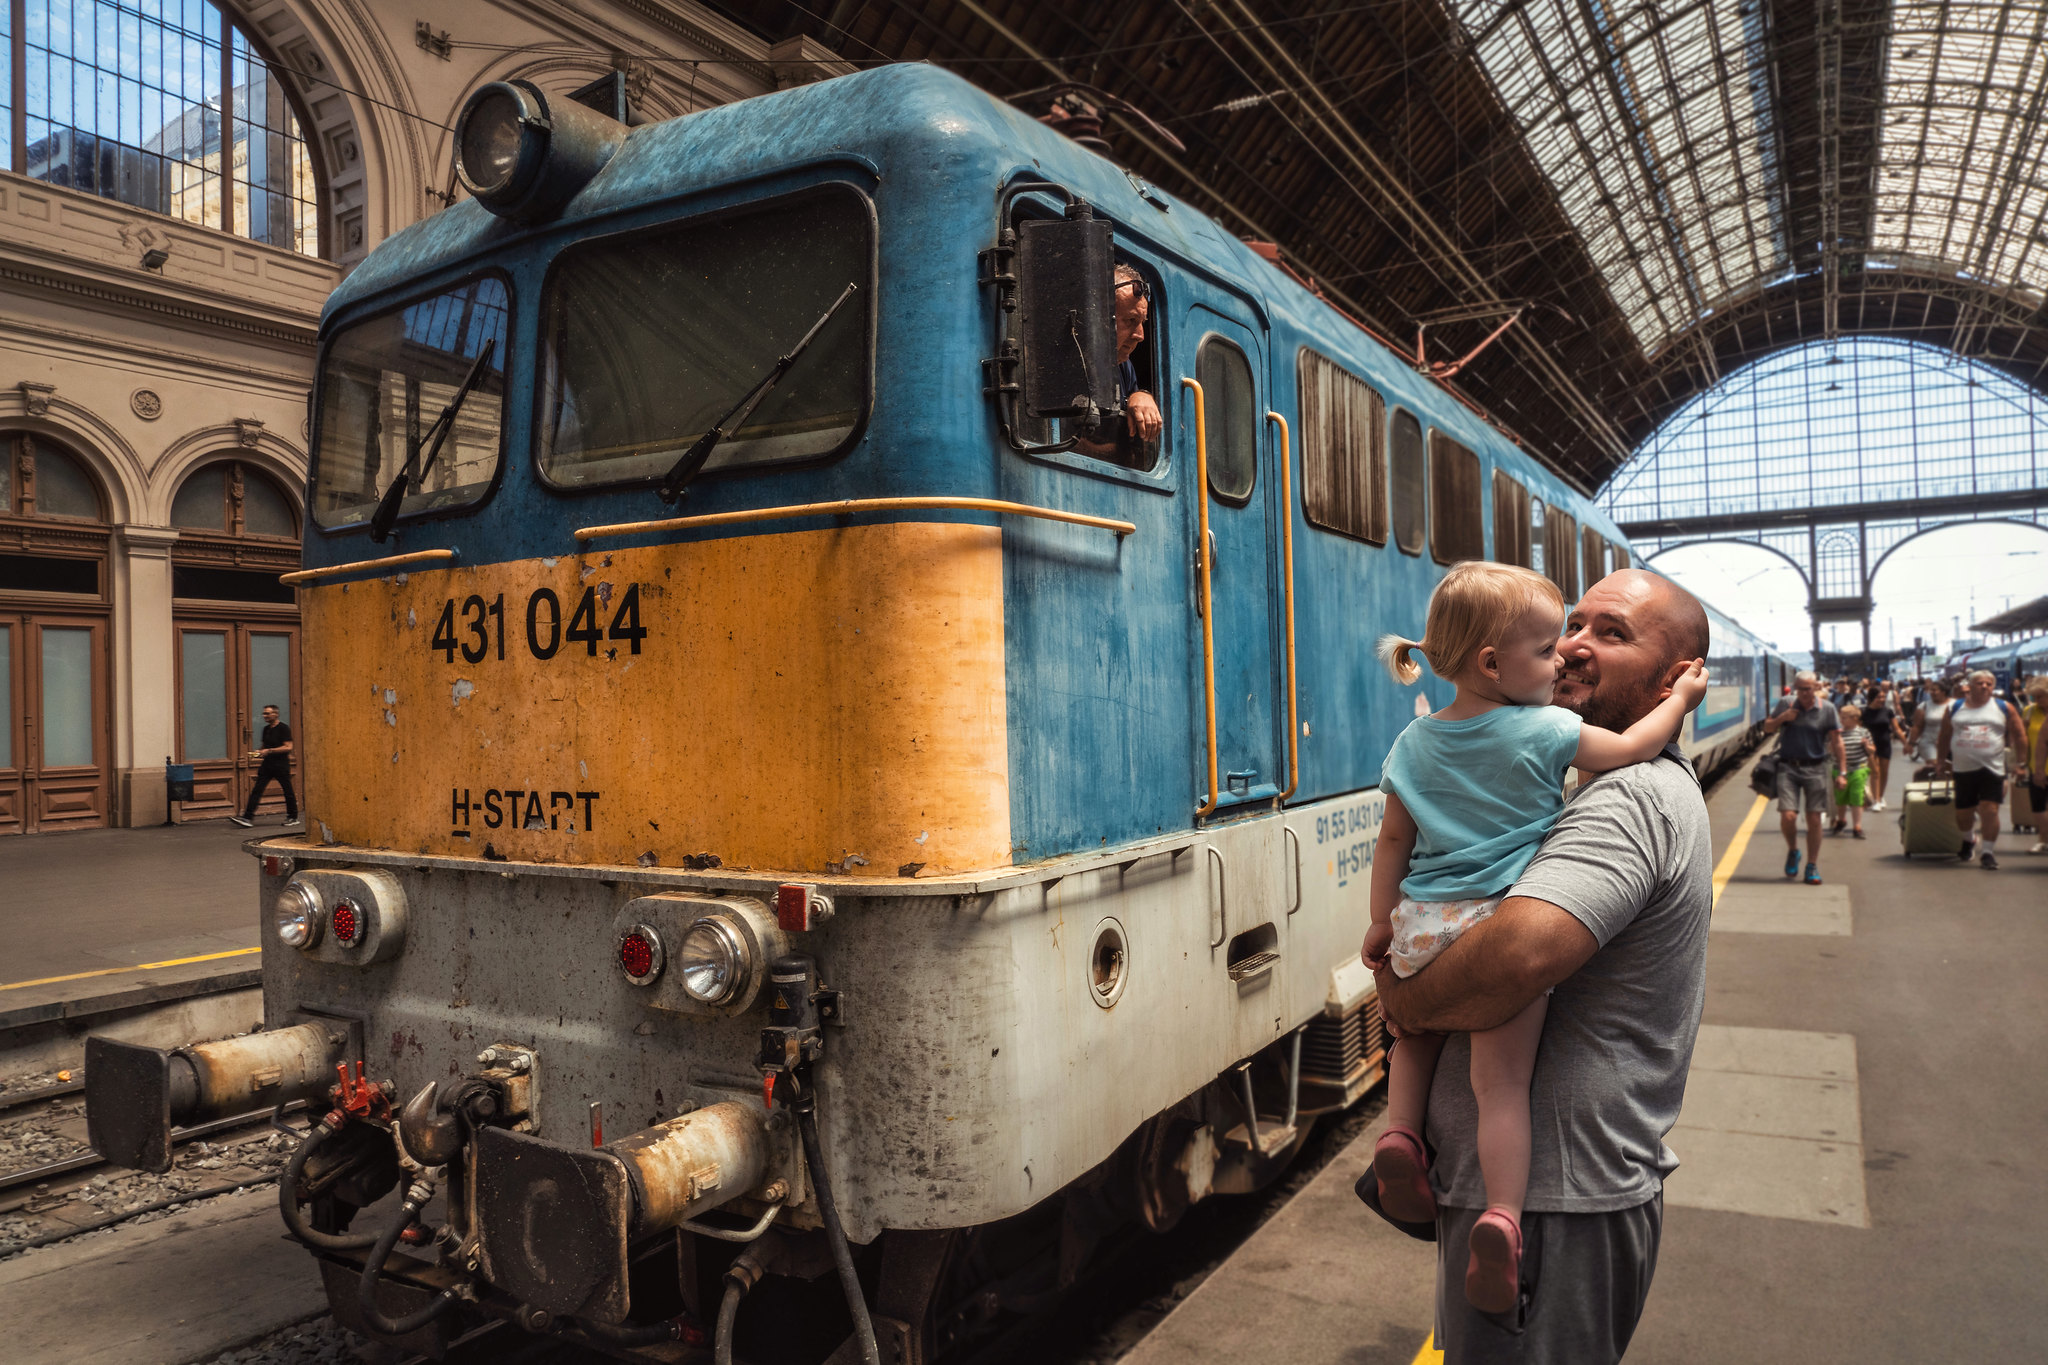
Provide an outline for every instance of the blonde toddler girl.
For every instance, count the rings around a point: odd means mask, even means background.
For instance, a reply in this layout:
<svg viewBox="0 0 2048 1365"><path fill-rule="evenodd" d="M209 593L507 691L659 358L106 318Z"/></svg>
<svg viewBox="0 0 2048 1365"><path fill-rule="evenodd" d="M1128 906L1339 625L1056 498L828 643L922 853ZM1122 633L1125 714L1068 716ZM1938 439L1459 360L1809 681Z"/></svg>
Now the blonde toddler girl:
<svg viewBox="0 0 2048 1365"><path fill-rule="evenodd" d="M1408 977L1421 970L1463 931L1492 913L1562 813L1566 769L1601 772L1652 759L1678 731L1683 717L1706 693L1704 662L1696 660L1664 700L1623 735L1587 724L1551 703L1565 611L1560 591L1549 579L1523 568L1471 561L1452 568L1432 595L1422 642L1389 635L1379 641L1380 658L1404 686L1421 676L1410 656L1418 650L1457 693L1449 707L1417 719L1399 735L1382 768L1386 808L1373 863L1371 920L1362 955L1368 965ZM1519 1294L1520 1223L1530 1164L1529 1088L1547 1003L1541 996L1510 1022L1471 1036L1471 1080L1478 1108L1477 1145L1488 1205L1471 1233L1465 1294L1480 1312L1508 1312ZM1444 1040L1440 1034L1402 1037L1389 1061L1389 1126L1375 1147L1374 1166L1381 1206L1397 1220L1428 1223L1436 1213L1422 1137L1433 1070Z"/></svg>

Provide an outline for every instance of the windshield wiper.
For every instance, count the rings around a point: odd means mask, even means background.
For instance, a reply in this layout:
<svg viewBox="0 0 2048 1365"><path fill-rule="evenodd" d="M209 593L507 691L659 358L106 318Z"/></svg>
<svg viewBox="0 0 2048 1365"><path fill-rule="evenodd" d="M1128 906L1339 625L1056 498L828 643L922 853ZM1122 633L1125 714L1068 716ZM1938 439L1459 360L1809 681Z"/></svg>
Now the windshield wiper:
<svg viewBox="0 0 2048 1365"><path fill-rule="evenodd" d="M388 539L409 486L418 487L432 467L461 408L480 377L494 351L496 338L491 336L485 343L451 400L442 410L428 430L431 444L416 473L411 467L412 457L382 496L370 522L370 536L373 542L381 544Z"/></svg>
<svg viewBox="0 0 2048 1365"><path fill-rule="evenodd" d="M850 282L843 292L787 354L783 355L763 378L689 448L656 486L657 495L669 506L678 502L686 485L699 473L718 445L742 425L768 393L793 366L820 332L858 287Z"/></svg>

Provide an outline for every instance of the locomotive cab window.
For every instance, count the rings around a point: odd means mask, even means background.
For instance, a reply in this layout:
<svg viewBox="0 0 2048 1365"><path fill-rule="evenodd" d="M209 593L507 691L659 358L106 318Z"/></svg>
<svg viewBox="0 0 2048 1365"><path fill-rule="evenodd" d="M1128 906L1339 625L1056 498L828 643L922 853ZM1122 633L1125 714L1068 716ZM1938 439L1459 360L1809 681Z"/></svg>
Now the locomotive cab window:
<svg viewBox="0 0 2048 1365"><path fill-rule="evenodd" d="M571 246L553 266L544 292L538 460L543 479L560 488L578 488L659 479L817 324L852 283L859 291L833 314L791 369L711 455L704 472L758 468L827 459L849 447L865 421L871 386L870 344L874 269L874 216L864 195L835 188L715 217Z"/></svg>
<svg viewBox="0 0 2048 1365"><path fill-rule="evenodd" d="M1504 471L1496 469L1493 476L1494 560L1506 564L1531 567L1530 546L1530 496L1525 486Z"/></svg>
<svg viewBox="0 0 2048 1365"><path fill-rule="evenodd" d="M1221 500L1241 504L1249 499L1255 483L1259 415L1251 368L1243 352L1229 342L1213 336L1204 341L1197 357L1197 379L1204 389L1209 492Z"/></svg>
<svg viewBox="0 0 2048 1365"><path fill-rule="evenodd" d="M1425 448L1422 428L1418 417L1404 409L1397 409L1391 418L1389 444L1391 525L1395 542L1400 550L1411 555L1421 555L1425 531Z"/></svg>
<svg viewBox="0 0 2048 1365"><path fill-rule="evenodd" d="M401 502L400 516L449 511L481 500L495 480L503 446L503 402L510 296L502 278L488 275L339 330L321 362L311 511L316 524L330 532L367 522L385 490L404 469L413 469L419 482ZM419 472L430 450L427 434L455 400L488 345L489 353L458 407L432 468Z"/></svg>
<svg viewBox="0 0 2048 1365"><path fill-rule="evenodd" d="M1429 446L1430 486L1430 542L1433 559L1445 564L1484 558L1484 531L1480 494L1480 463L1476 453L1441 432L1432 429Z"/></svg>
<svg viewBox="0 0 2048 1365"><path fill-rule="evenodd" d="M1133 404L1148 404L1163 418L1165 406L1158 378L1157 330L1160 324L1160 292L1152 278L1136 265L1119 259L1115 269L1113 284L1118 364L1117 395L1122 414L1107 428L1093 433L1096 439L1076 434L1074 451L1141 473L1153 471L1159 463L1159 438L1142 439L1132 412ZM1017 418L1019 438L1032 445L1055 445L1072 431L1062 419L1026 417L1020 408Z"/></svg>
<svg viewBox="0 0 2048 1365"><path fill-rule="evenodd" d="M1297 357L1300 404L1303 511L1308 522L1321 528L1382 546L1388 535L1385 402L1373 388L1328 359L1304 348Z"/></svg>

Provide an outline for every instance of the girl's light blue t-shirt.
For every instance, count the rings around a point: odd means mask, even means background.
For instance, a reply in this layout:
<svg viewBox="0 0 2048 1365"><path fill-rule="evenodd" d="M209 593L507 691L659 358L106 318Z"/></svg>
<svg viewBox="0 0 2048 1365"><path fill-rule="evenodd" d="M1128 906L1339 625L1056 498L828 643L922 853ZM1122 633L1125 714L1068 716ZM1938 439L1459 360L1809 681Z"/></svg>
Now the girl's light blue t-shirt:
<svg viewBox="0 0 2048 1365"><path fill-rule="evenodd" d="M1424 715L1411 723L1396 740L1383 766L1382 789L1398 797L1419 828L1403 893L1416 901L1470 900L1504 893L1521 874L1563 811L1563 778L1579 745L1582 720L1560 707L1506 705L1465 720L1447 721Z"/></svg>

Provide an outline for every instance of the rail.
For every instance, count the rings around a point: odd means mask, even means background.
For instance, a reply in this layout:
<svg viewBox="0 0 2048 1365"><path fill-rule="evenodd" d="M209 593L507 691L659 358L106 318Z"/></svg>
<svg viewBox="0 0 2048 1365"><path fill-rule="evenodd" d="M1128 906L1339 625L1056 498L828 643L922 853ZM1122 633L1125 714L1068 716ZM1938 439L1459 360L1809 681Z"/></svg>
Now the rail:
<svg viewBox="0 0 2048 1365"><path fill-rule="evenodd" d="M424 550L364 561L296 571L280 575L279 582L290 587L312 582L318 579L362 572L370 572L426 563L451 563L457 559L456 551L444 548Z"/></svg>
<svg viewBox="0 0 2048 1365"><path fill-rule="evenodd" d="M1295 793L1299 784L1299 737L1295 618L1295 593L1292 538L1291 443L1288 423L1282 414L1269 410L1266 415L1268 421L1277 424L1281 439L1280 464L1283 486L1282 512L1287 696L1288 751L1289 755L1288 783L1277 799L1283 803Z"/></svg>
<svg viewBox="0 0 2048 1365"><path fill-rule="evenodd" d="M989 511L1110 530L1121 538L1135 533L1135 523L1000 500L969 497L922 496L841 500L580 528L573 533L578 541L760 521L881 511L953 509Z"/></svg>
<svg viewBox="0 0 2048 1365"><path fill-rule="evenodd" d="M1196 498L1198 509L1197 560L1200 566L1198 607L1202 622L1208 791L1205 800L1195 813L1198 820L1214 812L1220 802L1219 762L1217 744L1217 705L1215 675L1210 526L1207 472L1205 391L1198 380L1184 376L1180 383L1193 393L1197 471Z"/></svg>

